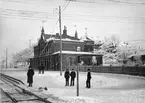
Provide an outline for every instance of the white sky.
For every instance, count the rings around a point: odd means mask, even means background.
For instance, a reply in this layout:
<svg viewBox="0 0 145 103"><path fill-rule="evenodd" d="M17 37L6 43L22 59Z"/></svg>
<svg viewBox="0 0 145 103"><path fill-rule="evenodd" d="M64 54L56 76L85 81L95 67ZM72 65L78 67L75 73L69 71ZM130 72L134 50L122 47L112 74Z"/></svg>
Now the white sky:
<svg viewBox="0 0 145 103"><path fill-rule="evenodd" d="M88 28L88 36L91 37L97 37L104 38L104 36L116 35L121 38L120 39L125 41L128 40L132 40L145 39L145 4L139 4L141 3L145 3L145 0L122 0L123 2L127 1L132 3L131 4L121 3L113 3L107 0L89 0L92 1L96 1L96 3L71 2L70 2L66 8L63 12L62 19L62 28L65 24L67 27L69 36L70 35L74 35L74 25L76 25L78 31L79 37L85 35L85 28ZM4 55L4 50L7 46L9 55L13 53L18 52L22 49L23 49L29 46L29 40L31 39L32 43L36 43L38 37L39 39L40 35L40 27L42 26L42 22L43 20L47 21L43 24L45 29L45 33L52 33L55 27L57 19L57 13L53 14L54 8L58 8L59 4L61 6L65 4L66 1L62 0L7 0L0 0L0 57ZM25 19L21 17L20 16L26 16L26 14L22 14L22 12L23 11L15 11L17 10L34 11L39 13L32 15L35 12L27 12L27 15L31 16L32 17ZM34 17L44 17L49 14L48 18L49 19L40 18L34 19ZM59 32L58 23L54 32L54 33ZM48 14L43 14L39 12L47 12ZM84 0L80 0L78 1L82 1ZM11 16L11 15L15 15L15 16ZM120 0L115 0L118 1Z"/></svg>

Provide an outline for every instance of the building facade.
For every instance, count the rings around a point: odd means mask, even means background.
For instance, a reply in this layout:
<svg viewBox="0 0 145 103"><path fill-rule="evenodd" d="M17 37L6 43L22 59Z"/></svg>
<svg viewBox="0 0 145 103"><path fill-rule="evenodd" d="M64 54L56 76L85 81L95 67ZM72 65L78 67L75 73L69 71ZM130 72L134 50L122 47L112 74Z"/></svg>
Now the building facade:
<svg viewBox="0 0 145 103"><path fill-rule="evenodd" d="M76 30L74 36L69 36L67 33L67 29L64 25L64 28L62 36L62 50L61 55L62 53L62 67L69 66L74 66L78 65L78 57L81 57L82 62L83 60L83 65L102 65L102 55L98 55L94 53L93 52L94 48L98 47L95 45L93 40L92 40L87 37L86 38L82 40L78 38L78 35ZM44 29L43 27L41 31L41 36L38 42L38 46L37 44L34 48L34 58L30 58L30 64L35 70L41 64L43 64L46 70L60 70L60 36L57 32L56 35L45 34ZM95 57L96 61L95 59L96 62L93 62Z"/></svg>

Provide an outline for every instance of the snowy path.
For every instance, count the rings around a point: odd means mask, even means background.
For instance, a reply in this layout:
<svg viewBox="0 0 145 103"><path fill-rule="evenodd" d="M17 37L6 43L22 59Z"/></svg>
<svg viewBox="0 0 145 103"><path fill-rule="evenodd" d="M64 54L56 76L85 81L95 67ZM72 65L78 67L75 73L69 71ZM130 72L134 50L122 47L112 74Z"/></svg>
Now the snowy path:
<svg viewBox="0 0 145 103"><path fill-rule="evenodd" d="M61 77L59 72L49 71L45 72L45 74L38 74L37 70L35 73L34 79L33 88L37 89L40 87L45 87L45 85L48 89L48 91L43 91L43 93L45 93L54 94L54 95L73 103L145 103L145 78L143 77L138 77L125 75L113 74L107 74L101 73L103 74L96 73L92 73L91 88L92 89L89 89L85 88L86 74L87 73L80 72L80 80L79 84L80 90L80 96L78 97L76 97L76 86L72 87L72 86L67 87L63 86L65 85L65 81L63 75ZM26 74L27 71L4 71L5 73L9 75L17 78L22 80L25 84L27 84L26 79L27 79Z"/></svg>

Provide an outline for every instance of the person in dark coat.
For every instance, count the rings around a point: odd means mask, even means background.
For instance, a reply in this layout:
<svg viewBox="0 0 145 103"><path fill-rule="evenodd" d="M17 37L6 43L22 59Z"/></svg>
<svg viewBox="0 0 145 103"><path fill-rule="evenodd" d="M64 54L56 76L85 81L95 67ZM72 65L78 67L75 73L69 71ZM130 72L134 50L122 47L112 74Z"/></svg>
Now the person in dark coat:
<svg viewBox="0 0 145 103"><path fill-rule="evenodd" d="M88 69L87 78L86 84L86 88L90 88L91 86L90 82L92 77L91 78L91 74L90 69Z"/></svg>
<svg viewBox="0 0 145 103"><path fill-rule="evenodd" d="M42 74L44 74L44 67L42 63L41 66Z"/></svg>
<svg viewBox="0 0 145 103"><path fill-rule="evenodd" d="M41 65L39 65L38 68L39 71L38 74L41 74Z"/></svg>
<svg viewBox="0 0 145 103"><path fill-rule="evenodd" d="M29 83L29 87L32 87L33 79L34 71L31 67L30 65L29 68L29 69L27 73L27 82Z"/></svg>
<svg viewBox="0 0 145 103"><path fill-rule="evenodd" d="M69 80L70 74L68 68L65 72L64 76L66 80L66 85L64 86L69 86Z"/></svg>
<svg viewBox="0 0 145 103"><path fill-rule="evenodd" d="M76 75L75 71L74 70L73 68L70 74L71 78L71 82L70 86L74 86L74 82Z"/></svg>

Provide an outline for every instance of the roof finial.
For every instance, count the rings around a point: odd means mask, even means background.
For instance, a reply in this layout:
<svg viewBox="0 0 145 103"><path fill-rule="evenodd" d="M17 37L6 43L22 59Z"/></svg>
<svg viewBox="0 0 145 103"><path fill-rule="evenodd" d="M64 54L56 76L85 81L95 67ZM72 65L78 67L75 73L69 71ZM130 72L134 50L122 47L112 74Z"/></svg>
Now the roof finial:
<svg viewBox="0 0 145 103"><path fill-rule="evenodd" d="M74 25L75 29L75 38L78 38L78 33L77 32L76 25Z"/></svg>
<svg viewBox="0 0 145 103"><path fill-rule="evenodd" d="M87 39L87 28L85 28L85 36Z"/></svg>
<svg viewBox="0 0 145 103"><path fill-rule="evenodd" d="M42 25L41 34L44 34L44 27Z"/></svg>

